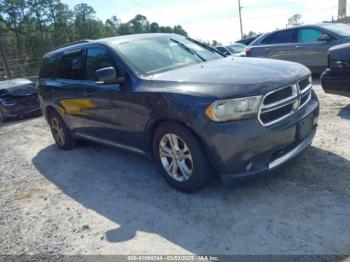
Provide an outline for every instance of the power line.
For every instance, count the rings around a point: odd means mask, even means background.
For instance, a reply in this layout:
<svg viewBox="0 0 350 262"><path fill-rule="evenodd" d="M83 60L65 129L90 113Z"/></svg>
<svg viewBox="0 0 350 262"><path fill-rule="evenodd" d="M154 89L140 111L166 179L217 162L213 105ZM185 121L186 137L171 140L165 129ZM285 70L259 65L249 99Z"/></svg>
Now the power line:
<svg viewBox="0 0 350 262"><path fill-rule="evenodd" d="M319 9L311 9L301 12L300 13L300 14L309 13L317 12L322 11L333 9L338 7L336 6L332 7L331 7ZM279 17L283 17L286 15L284 14L282 15L265 16L252 17L248 17L245 19L254 20L259 19L272 18Z"/></svg>
<svg viewBox="0 0 350 262"><path fill-rule="evenodd" d="M141 4L134 0L127 0L134 4L147 10L153 13L161 16L168 19L172 20L172 21L177 23L177 20L167 15L162 14L162 13L148 7L142 4Z"/></svg>

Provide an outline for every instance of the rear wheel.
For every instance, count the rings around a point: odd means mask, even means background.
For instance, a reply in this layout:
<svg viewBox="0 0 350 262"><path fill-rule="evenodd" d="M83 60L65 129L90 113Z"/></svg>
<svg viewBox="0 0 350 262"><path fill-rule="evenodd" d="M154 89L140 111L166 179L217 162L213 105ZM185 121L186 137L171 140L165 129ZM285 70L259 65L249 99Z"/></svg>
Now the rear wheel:
<svg viewBox="0 0 350 262"><path fill-rule="evenodd" d="M185 127L176 123L164 123L155 132L153 147L153 152L157 165L165 179L171 186L180 191L185 192L193 192L205 186L211 177L211 167L200 143L193 133Z"/></svg>
<svg viewBox="0 0 350 262"><path fill-rule="evenodd" d="M52 134L57 145L60 149L67 150L74 148L75 142L74 144L74 139L71 134L70 131L57 112L53 111L50 115L49 118L49 122L51 129Z"/></svg>
<svg viewBox="0 0 350 262"><path fill-rule="evenodd" d="M4 124L7 120L7 118L4 112L0 109L0 121L4 122Z"/></svg>

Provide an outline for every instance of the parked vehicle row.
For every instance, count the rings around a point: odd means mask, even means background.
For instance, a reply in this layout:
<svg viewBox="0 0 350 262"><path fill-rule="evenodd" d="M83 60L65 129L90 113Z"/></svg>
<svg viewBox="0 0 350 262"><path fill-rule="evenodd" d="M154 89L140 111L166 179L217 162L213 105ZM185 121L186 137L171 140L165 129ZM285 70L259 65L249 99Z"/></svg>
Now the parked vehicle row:
<svg viewBox="0 0 350 262"><path fill-rule="evenodd" d="M200 189L208 183L213 174L218 174L224 182L229 183L247 179L276 169L303 152L312 142L316 132L319 110L318 100L312 88L311 70L298 63L270 59L230 57L245 47L241 44L224 47L211 48L190 38L172 34L145 34L94 40L85 40L65 45L49 53L44 57L37 85L41 109L50 126L54 138L59 148L66 150L74 148L78 140L88 140L117 147L150 156L155 162L167 182L177 190L191 192ZM23 79L2 81L0 85L0 117L4 121L11 117L22 117L39 111L38 99L33 82ZM322 75L321 80L326 92L349 95L350 43L330 47L327 58L327 69ZM266 34L256 39L256 43L269 42L271 49L278 49L271 43L278 35L293 32L293 37L301 37L334 44L336 40L329 34L316 33L317 29L306 26ZM247 53L255 51L258 47L248 47ZM290 53L281 48L279 53Z"/></svg>
<svg viewBox="0 0 350 262"><path fill-rule="evenodd" d="M218 46L214 47L217 51L227 56L241 56L241 57L245 56L245 51L247 46L243 44L237 43L226 46Z"/></svg>
<svg viewBox="0 0 350 262"><path fill-rule="evenodd" d="M332 47L345 43L350 42L350 25L342 24L325 23L317 25L305 25L286 29L264 34L253 41L246 50L246 57L260 57L278 59L296 62L300 63L306 66L314 73L321 73L328 67L328 50Z"/></svg>
<svg viewBox="0 0 350 262"><path fill-rule="evenodd" d="M317 25L305 25L272 32L263 34L252 41L246 49L246 57L259 57L277 59L291 61L300 63L306 66L314 73L323 73L321 77L321 82L325 92L339 95L350 96L350 25L342 24L325 23Z"/></svg>
<svg viewBox="0 0 350 262"><path fill-rule="evenodd" d="M117 37L77 43L52 51L45 56L37 85L42 111L50 126L54 138L58 147L65 150L72 149L80 138L121 148L151 156L167 182L179 191L192 192L206 185L214 174L218 174L227 183L260 175L278 168L304 151L311 143L316 132L319 110L319 102L312 88L311 72L305 66L290 62L266 59L227 57L209 47L187 37L171 34L148 34Z"/></svg>

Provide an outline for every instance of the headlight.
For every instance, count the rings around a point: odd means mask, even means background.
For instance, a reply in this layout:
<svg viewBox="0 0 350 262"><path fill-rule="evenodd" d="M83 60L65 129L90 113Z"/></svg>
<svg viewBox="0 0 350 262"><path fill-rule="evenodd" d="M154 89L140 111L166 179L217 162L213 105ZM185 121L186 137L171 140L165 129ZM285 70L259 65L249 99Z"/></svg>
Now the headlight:
<svg viewBox="0 0 350 262"><path fill-rule="evenodd" d="M216 122L222 122L243 119L257 116L263 97L264 96L255 96L253 97L249 97L217 101L211 104L206 110L206 115L212 120Z"/></svg>
<svg viewBox="0 0 350 262"><path fill-rule="evenodd" d="M0 103L4 106L11 106L15 105L15 101L13 99L7 98L0 98Z"/></svg>

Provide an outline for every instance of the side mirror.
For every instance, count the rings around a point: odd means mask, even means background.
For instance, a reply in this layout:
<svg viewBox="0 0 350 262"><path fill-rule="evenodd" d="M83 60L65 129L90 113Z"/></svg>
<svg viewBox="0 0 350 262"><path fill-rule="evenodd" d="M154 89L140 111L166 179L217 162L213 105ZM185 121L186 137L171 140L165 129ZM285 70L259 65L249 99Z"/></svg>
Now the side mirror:
<svg viewBox="0 0 350 262"><path fill-rule="evenodd" d="M95 74L97 78L97 83L103 84L108 83L120 83L124 82L125 78L123 77L117 77L116 69L113 67L104 67L106 68L99 69L95 71Z"/></svg>
<svg viewBox="0 0 350 262"><path fill-rule="evenodd" d="M330 41L332 37L330 35L326 34L322 35L320 35L318 39L318 41L321 41L326 42Z"/></svg>

